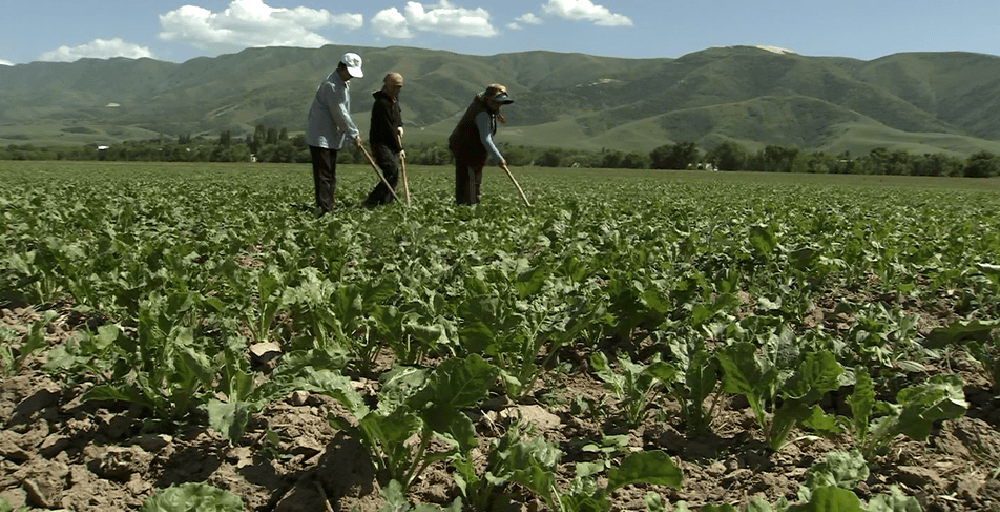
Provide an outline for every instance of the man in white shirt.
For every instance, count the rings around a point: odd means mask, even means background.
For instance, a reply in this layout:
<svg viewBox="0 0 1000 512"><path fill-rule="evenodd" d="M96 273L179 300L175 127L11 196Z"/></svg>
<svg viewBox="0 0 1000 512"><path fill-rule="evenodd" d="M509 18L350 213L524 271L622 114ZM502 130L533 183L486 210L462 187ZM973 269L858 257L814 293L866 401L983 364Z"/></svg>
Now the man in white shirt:
<svg viewBox="0 0 1000 512"><path fill-rule="evenodd" d="M316 202L319 217L335 208L336 168L337 152L349 136L357 148L363 148L363 141L350 115L350 91L349 82L351 78L361 78L363 74L361 68L362 60L356 53L346 53L341 58L337 68L319 85L309 111L305 140L310 147L313 170Z"/></svg>

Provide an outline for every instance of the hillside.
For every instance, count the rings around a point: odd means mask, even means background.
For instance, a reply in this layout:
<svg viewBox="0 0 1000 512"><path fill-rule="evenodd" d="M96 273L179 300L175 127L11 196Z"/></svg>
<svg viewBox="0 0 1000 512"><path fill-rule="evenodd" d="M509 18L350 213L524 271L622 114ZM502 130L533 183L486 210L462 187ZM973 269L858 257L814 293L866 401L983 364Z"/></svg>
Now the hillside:
<svg viewBox="0 0 1000 512"><path fill-rule="evenodd" d="M352 81L354 118L365 131L372 97L386 71L395 70L406 76L402 110L411 140L443 140L472 97L490 82L505 83L518 102L506 108L502 139L511 143L646 151L668 142L693 141L706 148L729 139L756 149L767 144L792 145L807 149L864 152L877 145L923 152L971 153L983 149L1000 152L1000 57L966 53L898 54L871 61L774 53L753 46L712 48L676 59L626 59L543 52L474 56L406 47L362 48L331 45L316 49L281 47L256 48L214 58L198 58L180 64L144 59L85 59L72 63L35 63L0 67L0 143L81 144L204 133L211 137L226 129L236 136L252 133L254 125L287 126L293 133L303 129L305 115L317 83L331 70L344 50L358 51L365 60L365 78Z"/></svg>

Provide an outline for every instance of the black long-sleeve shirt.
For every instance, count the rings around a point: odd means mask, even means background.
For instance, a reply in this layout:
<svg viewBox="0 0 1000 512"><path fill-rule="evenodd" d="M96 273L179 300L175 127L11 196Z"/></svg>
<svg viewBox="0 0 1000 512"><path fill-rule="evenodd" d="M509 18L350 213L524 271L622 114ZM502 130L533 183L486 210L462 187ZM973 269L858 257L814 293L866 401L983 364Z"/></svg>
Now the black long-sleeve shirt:
<svg viewBox="0 0 1000 512"><path fill-rule="evenodd" d="M401 149L398 132L398 128L402 126L401 114L398 102L394 101L384 92L380 90L373 94L375 101L372 108L369 142L374 145L378 144L386 146L398 153Z"/></svg>

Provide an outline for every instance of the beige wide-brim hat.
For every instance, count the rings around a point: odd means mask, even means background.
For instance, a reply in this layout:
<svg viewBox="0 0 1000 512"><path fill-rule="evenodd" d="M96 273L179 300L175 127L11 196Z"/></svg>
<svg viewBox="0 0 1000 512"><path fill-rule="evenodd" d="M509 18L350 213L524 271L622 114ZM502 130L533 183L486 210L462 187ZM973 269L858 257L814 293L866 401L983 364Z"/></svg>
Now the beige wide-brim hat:
<svg viewBox="0 0 1000 512"><path fill-rule="evenodd" d="M508 96L506 86L499 84L489 84L482 95L483 101L490 101L492 100L502 104L509 104L515 101Z"/></svg>

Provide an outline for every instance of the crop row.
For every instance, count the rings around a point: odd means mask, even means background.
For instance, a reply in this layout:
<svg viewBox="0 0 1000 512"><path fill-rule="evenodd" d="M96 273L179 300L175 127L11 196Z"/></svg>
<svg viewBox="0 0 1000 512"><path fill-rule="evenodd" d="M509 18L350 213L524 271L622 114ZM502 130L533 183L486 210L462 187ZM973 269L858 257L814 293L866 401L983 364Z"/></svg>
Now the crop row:
<svg viewBox="0 0 1000 512"><path fill-rule="evenodd" d="M58 304L92 320L68 343L48 348L41 334L50 316L38 322L1 352L5 373L15 374L32 351L47 351L46 370L70 385L86 384L86 399L132 403L147 411L147 430L167 431L179 423L204 421L234 444L242 443L254 416L298 389L328 395L339 402L347 413L329 418L331 426L359 440L386 481L390 502L405 503L407 490L432 463L451 465L464 506L483 511L498 488L516 484L536 495L552 510L610 510L609 492L637 481L680 488L682 475L665 451L651 450L615 457L604 466L583 465L569 484L556 481L560 449L514 426L494 443L484 467L470 455L483 441L468 413L501 396L516 404L532 400L545 374L560 366L590 374L606 386L613 406L579 400L576 411L607 416L626 432L641 425L665 399L680 405L679 426L692 438L712 430L714 395L743 396L770 451L780 451L796 429L824 436L847 436L857 452L837 463L857 469L886 451L899 436L926 440L939 420L959 418L966 410L962 379L951 372L924 378L952 349L968 351L995 387L1000 365L995 347L1000 265L999 203L992 194L928 189L885 189L674 180L667 177L605 177L590 183L557 174L523 178L537 206L526 210L505 190L474 209L451 205L446 176L429 171L413 180L419 194L414 206L353 210L347 189L365 181L359 174L341 182L340 211L317 220L300 204L308 196L296 178L269 170L110 167L77 177L26 169L6 174L0 195L1 291L6 300L53 310ZM801 510L847 510L861 506L843 481L831 477L800 492ZM261 383L248 348L269 346L283 355ZM380 381L376 397L362 396L350 382L360 376ZM914 504L901 495L866 504L869 510L901 510L889 502ZM669 509L654 492L645 503L649 510ZM772 508L757 500L751 510Z"/></svg>

